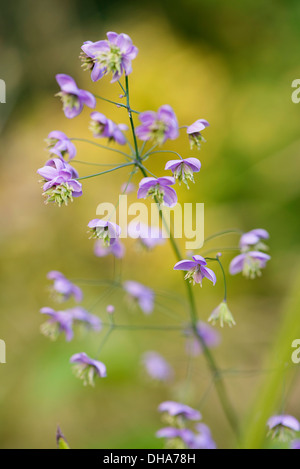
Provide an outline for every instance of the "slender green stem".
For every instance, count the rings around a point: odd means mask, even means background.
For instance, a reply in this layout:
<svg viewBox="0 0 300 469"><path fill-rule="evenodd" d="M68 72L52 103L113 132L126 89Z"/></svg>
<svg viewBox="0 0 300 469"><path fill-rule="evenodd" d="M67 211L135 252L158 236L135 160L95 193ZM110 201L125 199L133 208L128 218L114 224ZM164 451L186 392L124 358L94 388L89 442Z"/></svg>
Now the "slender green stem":
<svg viewBox="0 0 300 469"><path fill-rule="evenodd" d="M157 147L157 144L153 145L149 150L146 151L144 155L142 155L142 151L141 150L140 155L143 160L147 158L150 153ZM146 143L145 141L144 143Z"/></svg>
<svg viewBox="0 0 300 469"><path fill-rule="evenodd" d="M123 108L128 109L128 106L124 104L116 102L100 96L96 95L93 95L98 99L103 100L110 103ZM129 108L130 112L131 112L139 114L139 111L134 110Z"/></svg>
<svg viewBox="0 0 300 469"><path fill-rule="evenodd" d="M206 257L205 259L210 261L214 261L218 262L219 265L222 272L224 285L224 300L226 303L227 299L227 284L225 271L223 266L219 258L219 256L216 256L216 258L212 258Z"/></svg>
<svg viewBox="0 0 300 469"><path fill-rule="evenodd" d="M220 237L224 235L231 234L243 234L243 231L239 229L230 229L228 230L222 231L214 234L210 236L204 240L204 244L218 237Z"/></svg>
<svg viewBox="0 0 300 469"><path fill-rule="evenodd" d="M141 160L139 153L137 140L135 130L134 124L133 120L130 106L129 93L129 85L128 76L125 77L126 89L126 94L127 104L128 114L130 122L132 132L134 143L136 158L136 159L140 164Z"/></svg>
<svg viewBox="0 0 300 469"><path fill-rule="evenodd" d="M207 256L209 254L217 252L223 252L230 251L234 252L235 251L239 251L240 253L240 248L236 247L216 247L218 248L213 248L208 250L200 254L204 257Z"/></svg>
<svg viewBox="0 0 300 469"><path fill-rule="evenodd" d="M117 166L116 163L97 163L89 162L78 160L72 160L72 163L78 163L92 166L107 167L113 167Z"/></svg>
<svg viewBox="0 0 300 469"><path fill-rule="evenodd" d="M175 154L181 159L183 159L181 155L178 152L169 150L155 150L157 151L152 151L146 152L143 159L144 159L144 158L157 153L170 153Z"/></svg>
<svg viewBox="0 0 300 469"><path fill-rule="evenodd" d="M80 138L70 138L71 141L79 141L91 144L98 147L103 149L121 154L126 157L132 159L132 156L126 153L116 149L99 144L88 139Z"/></svg>
<svg viewBox="0 0 300 469"><path fill-rule="evenodd" d="M77 180L82 180L90 178L99 176L105 174L115 171L124 167L126 167L134 165L134 163L126 163L124 164L123 164L105 171L99 172L101 173L97 173L90 175L86 176L77 178Z"/></svg>
<svg viewBox="0 0 300 469"><path fill-rule="evenodd" d="M145 330L166 331L181 331L183 330L182 326L173 326L155 325L151 326L133 325L123 325L107 323L103 323L101 324L105 327L109 327L118 330L132 330L141 331Z"/></svg>
<svg viewBox="0 0 300 469"><path fill-rule="evenodd" d="M118 80L118 83L120 86L125 95L126 95L126 91L122 84L120 80Z"/></svg>

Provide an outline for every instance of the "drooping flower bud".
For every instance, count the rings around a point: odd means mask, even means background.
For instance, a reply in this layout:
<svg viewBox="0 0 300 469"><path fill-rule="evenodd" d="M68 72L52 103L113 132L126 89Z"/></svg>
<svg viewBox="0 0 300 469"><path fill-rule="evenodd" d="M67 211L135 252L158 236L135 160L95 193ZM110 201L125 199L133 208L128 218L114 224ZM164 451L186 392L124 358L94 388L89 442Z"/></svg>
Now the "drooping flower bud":
<svg viewBox="0 0 300 469"><path fill-rule="evenodd" d="M224 328L224 324L226 324L230 327L237 324L236 323L232 314L229 309L226 301L223 301L218 307L214 309L210 316L208 320L210 322L214 325L218 322L220 322L220 326Z"/></svg>

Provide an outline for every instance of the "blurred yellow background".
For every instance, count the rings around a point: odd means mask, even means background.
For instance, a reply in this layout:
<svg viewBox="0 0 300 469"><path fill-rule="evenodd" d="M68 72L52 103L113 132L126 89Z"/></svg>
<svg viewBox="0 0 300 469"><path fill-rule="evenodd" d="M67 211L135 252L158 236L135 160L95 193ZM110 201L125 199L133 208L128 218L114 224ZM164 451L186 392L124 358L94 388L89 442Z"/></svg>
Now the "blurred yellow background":
<svg viewBox="0 0 300 469"><path fill-rule="evenodd" d="M0 33L0 76L7 84L7 103L0 106L1 156L1 297L0 336L7 344L7 364L0 366L0 448L42 448L55 447L55 426L59 423L73 448L160 448L163 443L155 438L155 431L162 426L156 408L162 400L184 398L191 406L200 406L204 421L208 424L219 447L230 447L233 443L233 437L210 383L211 379L202 356L192 361L191 381L186 379L189 365L184 338L176 333L115 331L103 349L101 358L108 368L108 378L97 382L95 389L85 389L72 373L68 357L82 350L94 357L102 335L79 333L69 345L62 337L53 344L40 334L40 307L53 305L48 296L46 275L49 270L59 270L72 279L112 279L116 270L125 279L137 280L157 290L159 305L151 317L142 318L142 313L129 311L122 292L108 291L92 310L105 320L106 304L116 304L116 322L139 324L175 324L187 318L187 308L175 296L185 292L180 273L173 272L174 256L167 244L150 253L137 253L132 242L126 242L127 252L123 262L114 264L112 257L100 259L93 256L93 243L86 234L86 224L94 217L97 205L105 200L116 204L121 185L128 177L128 169L83 181L84 196L67 207L44 206L37 170L47 159L44 140L50 131L57 129L72 137L89 138L89 109L73 120L65 119L59 100L53 96L58 90L55 73L72 74L80 87L113 100L119 100L119 85L110 85L108 76L93 84L88 72L83 72L78 58L82 42L101 40L109 30L128 33L139 50L130 79L132 108L140 110L155 109L167 103L173 107L181 125L190 124L200 117L210 122L200 154L191 151L185 135L167 146L186 156L200 157L202 168L189 192L181 186L177 191L181 201L205 202L205 236L224 229L240 228L246 231L260 227L269 230L272 259L260 280L248 281L240 277L228 278L229 302L237 323L235 329L222 331L222 342L215 353L232 399L241 419L246 417L262 383L273 372L265 369L269 353L285 318L288 299L297 289L299 250L300 153L299 124L300 106L291 102L291 82L300 76L299 48L300 42L300 7L297 1L253 1L191 0L139 2L51 1L29 1L1 6ZM140 361L142 352L155 349L164 355L176 369L175 381L170 385L157 385L145 378ZM194 287L201 319L206 320L212 310L222 299L222 281L215 286ZM123 161L117 155L77 142L77 159L102 163ZM299 379L291 393L282 383L282 397L288 412L299 418ZM118 122L127 123L126 111L100 101L96 109ZM84 307L89 308L106 290L95 286L84 286ZM160 176L170 155L160 154L146 161L146 167ZM208 247L237 245L237 236L229 236L220 241L211 242ZM82 176L89 174L90 167L77 163L76 167ZM300 321L295 321L295 339L299 337ZM233 255L227 254L223 257L226 268ZM133 181L137 185L141 176L135 175ZM179 319L169 317L170 309ZM173 292L170 299L164 292Z"/></svg>

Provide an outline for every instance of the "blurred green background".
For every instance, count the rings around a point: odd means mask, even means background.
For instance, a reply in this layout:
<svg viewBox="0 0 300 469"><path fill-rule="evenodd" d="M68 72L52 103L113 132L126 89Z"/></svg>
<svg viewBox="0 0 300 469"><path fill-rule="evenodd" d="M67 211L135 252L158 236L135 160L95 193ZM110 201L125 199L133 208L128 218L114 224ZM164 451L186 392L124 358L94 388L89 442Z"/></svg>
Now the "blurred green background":
<svg viewBox="0 0 300 469"><path fill-rule="evenodd" d="M136 252L133 242L126 242L127 252L122 264L113 262L112 258L99 259L93 256L93 244L87 237L86 226L101 201L117 202L120 186L128 177L127 170L84 182L84 196L68 207L44 206L36 171L46 160L44 139L51 130L59 129L71 137L88 137L89 109L71 121L64 118L59 100L53 96L58 91L55 73L71 74L81 87L114 100L118 99L119 89L105 78L93 85L88 74L82 71L78 57L82 42L102 39L109 30L128 33L140 50L130 77L132 107L140 110L155 109L168 102L175 110L181 125L193 123L197 118L206 118L210 123L200 155L202 169L190 191L181 187L178 191L181 201L205 202L205 234L236 227L246 230L261 227L269 230L272 260L260 280L248 281L240 277L229 278L229 302L238 326L222 331L222 343L215 352L233 402L251 440L257 434L260 445L264 434L264 418L284 405L286 411L300 418L299 399L300 382L295 371L289 372L290 339L300 338L299 301L299 189L300 151L299 126L300 106L291 102L291 82L300 76L300 5L298 1L237 0L228 2L220 0L154 0L150 2L92 1L27 0L2 4L0 22L0 77L7 83L7 103L0 106L1 156L1 301L0 336L7 344L7 364L0 365L0 448L50 448L55 446L55 428L59 423L73 448L160 448L163 444L153 436L161 424L156 408L163 399L184 399L192 406L200 406L204 421L210 426L219 447L230 447L236 443L211 385L211 380L202 356L190 362L186 355L184 338L174 332L114 332L100 355L108 367L109 378L97 382L95 389L86 389L72 374L68 357L82 350L94 356L103 335L79 333L69 345L61 338L53 344L40 334L40 307L53 304L48 297L46 273L54 268L75 279L112 279L117 271L125 279L139 280L158 291L158 306L150 318L129 310L122 293L93 286L84 286L84 306L88 308L100 299L92 311L104 319L106 304L116 304L116 321L123 324L176 324L187 317L187 306L173 297L185 292L180 275L173 272L174 258L169 246L158 247L153 253ZM169 385L157 385L145 378L139 359L145 350L157 350L167 358L176 370L174 381ZM214 288L207 283L203 289L195 287L200 316L205 320L222 298L222 282ZM78 159L103 163L121 161L113 154L77 143ZM119 122L127 122L126 112L100 101L98 110ZM168 146L186 156L196 156L184 136ZM161 154L146 162L148 168L160 175L169 156ZM237 236L227 237L206 247L236 245ZM88 174L89 167L77 164L80 175ZM287 364L286 373L280 372L283 361ZM226 267L232 256L225 254ZM187 381L188 368L192 379Z"/></svg>

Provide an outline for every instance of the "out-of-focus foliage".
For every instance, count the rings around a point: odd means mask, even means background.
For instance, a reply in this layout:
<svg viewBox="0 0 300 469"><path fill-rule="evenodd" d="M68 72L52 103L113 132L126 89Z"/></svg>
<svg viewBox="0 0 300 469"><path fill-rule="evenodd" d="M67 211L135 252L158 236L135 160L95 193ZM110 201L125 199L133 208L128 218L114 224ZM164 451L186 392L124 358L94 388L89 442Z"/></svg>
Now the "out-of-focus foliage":
<svg viewBox="0 0 300 469"><path fill-rule="evenodd" d="M40 306L53 305L48 298L46 274L51 269L60 270L73 279L112 279L116 270L125 279L139 280L159 291L158 307L152 317L145 319L146 324L177 324L170 313L185 317L186 307L173 298L165 297L164 292L184 293L181 277L172 271L175 260L168 246L158 247L154 254L136 254L133 243L127 243L127 254L121 266L109 258L99 260L92 255L93 242L87 239L86 224L94 216L98 203L106 201L116 202L121 184L127 179L127 170L84 182L84 196L67 208L44 206L36 169L42 166L47 158L43 140L51 130L60 129L71 137L88 137L88 110L71 122L64 118L58 98L52 97L57 91L55 73L67 73L75 77L81 87L116 100L120 90L106 78L94 85L81 69L78 57L82 41L102 39L108 29L128 33L140 50L130 81L133 107L140 110L157 108L167 102L175 109L181 124L189 124L201 116L211 123L200 156L202 168L190 192L181 187L178 192L182 201L205 202L205 235L231 227L251 228L264 227L271 233L270 244L272 259L262 278L251 282L238 277L229 279L229 302L238 326L222 333L222 344L215 352L240 418L247 417L262 381L267 388L273 372L266 365L269 351L285 317L287 300L299 258L299 154L300 150L299 123L300 106L291 102L291 82L300 76L298 53L300 37L299 26L300 6L298 1L251 1L193 0L137 2L49 1L36 2L32 0L1 5L0 31L0 77L7 83L7 104L0 104L1 146L1 297L0 336L7 344L7 364L0 366L0 447L55 447L55 427L60 423L72 447L125 448L155 448L163 444L153 436L161 424L156 409L161 400L185 398L192 406L201 405L201 410L219 446L228 448L232 443L232 436L213 391L205 363L201 357L189 363L185 353L185 340L171 332L115 332L105 346L101 358L107 365L109 378L98 383L95 389L86 389L72 375L68 358L79 350L95 355L100 336L79 334L70 345L61 340L52 344L38 333L42 319L38 313ZM92 307L103 293L93 312L105 318L105 305L114 302L117 322L143 323L140 313L130 313L122 295L89 285L85 287L84 307ZM176 368L176 380L171 387L155 385L144 378L140 365L140 357L145 350L159 350ZM222 298L222 285L219 281L216 287L196 288L200 317L205 320ZM278 390L288 412L300 418L297 375L292 393L288 386ZM78 160L119 162L115 156L78 143ZM101 102L98 109L119 122L126 122L126 112ZM195 156L184 136L169 146L186 156ZM167 158L157 154L145 165L159 175ZM223 239L222 245L231 246L238 240L234 236ZM89 167L77 164L81 175L88 174ZM287 327L286 341L290 341L290 331ZM225 255L225 265L231 256Z"/></svg>

